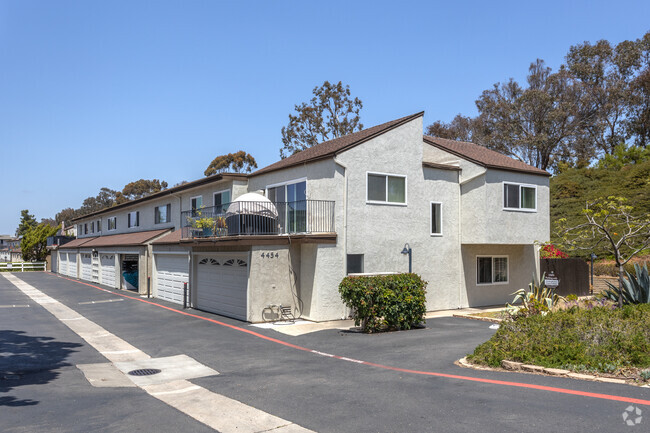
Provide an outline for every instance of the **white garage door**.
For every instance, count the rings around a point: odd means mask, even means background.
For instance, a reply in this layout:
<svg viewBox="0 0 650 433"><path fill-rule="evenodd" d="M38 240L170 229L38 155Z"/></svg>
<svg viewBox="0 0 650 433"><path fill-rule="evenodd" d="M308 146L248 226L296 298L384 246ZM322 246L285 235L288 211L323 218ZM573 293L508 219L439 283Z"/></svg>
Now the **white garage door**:
<svg viewBox="0 0 650 433"><path fill-rule="evenodd" d="M68 268L67 253L60 252L59 257L58 269L58 273L62 275L67 275Z"/></svg>
<svg viewBox="0 0 650 433"><path fill-rule="evenodd" d="M106 286L114 288L116 287L115 280L115 254L111 253L100 253L101 275L101 283Z"/></svg>
<svg viewBox="0 0 650 433"><path fill-rule="evenodd" d="M225 254L223 255L214 255L196 256L196 294L197 308L207 311L243 320L247 320L248 254Z"/></svg>
<svg viewBox="0 0 650 433"><path fill-rule="evenodd" d="M75 253L68 253L68 266L67 275L74 278L77 278L77 254Z"/></svg>
<svg viewBox="0 0 650 433"><path fill-rule="evenodd" d="M189 268L187 255L177 255L155 254L156 273L155 290L156 288L155 297L179 304L183 304L184 288L184 283L189 282L188 273Z"/></svg>
<svg viewBox="0 0 650 433"><path fill-rule="evenodd" d="M92 269L91 254L87 253L81 253L81 279L87 281L92 281Z"/></svg>

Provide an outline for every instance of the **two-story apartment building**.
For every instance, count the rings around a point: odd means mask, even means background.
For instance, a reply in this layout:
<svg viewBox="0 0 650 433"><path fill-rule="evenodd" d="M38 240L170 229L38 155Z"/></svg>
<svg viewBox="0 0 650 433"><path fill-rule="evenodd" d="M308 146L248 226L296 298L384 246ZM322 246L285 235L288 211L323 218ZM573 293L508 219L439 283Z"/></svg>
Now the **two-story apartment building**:
<svg viewBox="0 0 650 433"><path fill-rule="evenodd" d="M412 270L428 281L427 310L498 304L509 301L511 293L528 284L538 262L535 243L549 240L549 173L474 144L423 136L422 113L418 113L312 147L248 175L222 173L76 219L78 239L58 248L59 273L119 288L131 288L171 302L188 302L196 308L254 322L270 317L271 305L291 306L297 313L314 320L338 319L348 315L338 293L339 282L349 273L408 272L409 259L401 253L407 243L412 252Z"/></svg>

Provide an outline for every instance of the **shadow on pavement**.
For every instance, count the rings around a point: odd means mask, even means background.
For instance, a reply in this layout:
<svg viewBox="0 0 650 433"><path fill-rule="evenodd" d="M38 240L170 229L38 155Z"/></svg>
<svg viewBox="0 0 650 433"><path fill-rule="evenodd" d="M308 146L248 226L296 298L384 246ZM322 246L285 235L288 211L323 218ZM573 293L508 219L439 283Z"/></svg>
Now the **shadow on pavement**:
<svg viewBox="0 0 650 433"><path fill-rule="evenodd" d="M51 337L25 335L25 331L0 330L0 395L20 386L46 384L58 378L59 374L56 370L62 367L72 365L64 361L67 357L82 345L78 343L60 342ZM38 401L26 399L20 400L13 396L0 396L0 406L22 406L37 405Z"/></svg>

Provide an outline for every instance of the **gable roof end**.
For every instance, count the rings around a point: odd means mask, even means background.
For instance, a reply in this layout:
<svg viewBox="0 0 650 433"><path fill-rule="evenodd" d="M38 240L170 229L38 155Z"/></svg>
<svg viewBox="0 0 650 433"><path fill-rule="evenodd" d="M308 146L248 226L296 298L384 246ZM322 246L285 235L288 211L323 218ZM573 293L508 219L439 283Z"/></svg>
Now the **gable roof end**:
<svg viewBox="0 0 650 433"><path fill-rule="evenodd" d="M323 142L299 152L250 174L251 177L266 173L331 157L338 153L351 148L409 122L414 119L423 116L424 111L398 119L331 140Z"/></svg>
<svg viewBox="0 0 650 433"><path fill-rule="evenodd" d="M507 156L482 146L472 143L446 139L424 135L423 139L426 143L462 158L487 168L492 168L548 176L552 175L546 171Z"/></svg>

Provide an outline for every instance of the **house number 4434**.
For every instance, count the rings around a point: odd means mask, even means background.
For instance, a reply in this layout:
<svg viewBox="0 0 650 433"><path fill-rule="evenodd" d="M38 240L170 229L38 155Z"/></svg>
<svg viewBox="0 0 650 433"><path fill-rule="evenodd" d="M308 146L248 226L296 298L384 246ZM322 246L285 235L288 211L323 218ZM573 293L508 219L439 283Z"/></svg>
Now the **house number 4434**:
<svg viewBox="0 0 650 433"><path fill-rule="evenodd" d="M264 258L277 258L279 257L279 253L278 252L272 253L274 252L268 252L264 253L265 252L261 253L261 257Z"/></svg>

